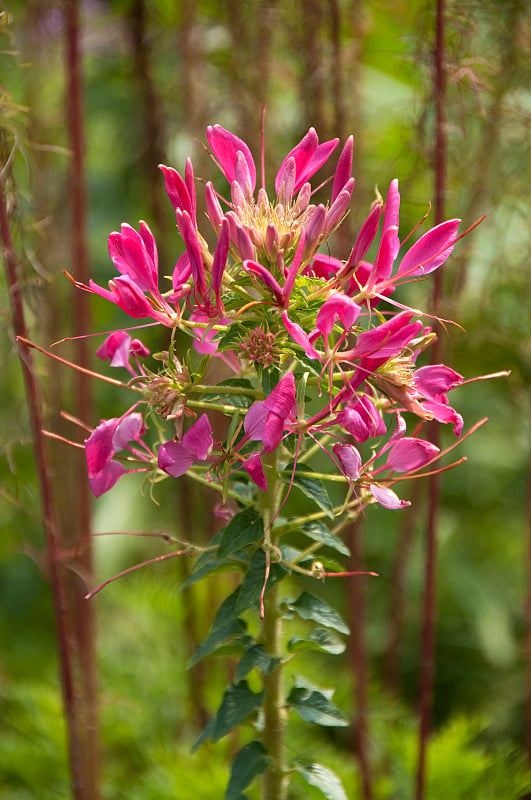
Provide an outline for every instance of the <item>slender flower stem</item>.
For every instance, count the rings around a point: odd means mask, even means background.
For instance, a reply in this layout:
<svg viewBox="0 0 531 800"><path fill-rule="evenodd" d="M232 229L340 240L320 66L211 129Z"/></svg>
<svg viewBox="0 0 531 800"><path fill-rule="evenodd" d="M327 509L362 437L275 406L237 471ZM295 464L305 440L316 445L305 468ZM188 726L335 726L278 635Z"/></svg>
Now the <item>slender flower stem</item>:
<svg viewBox="0 0 531 800"><path fill-rule="evenodd" d="M284 742L287 717L285 702L282 661L263 679L265 692L263 744L273 762L264 776L263 789L263 800L283 800L287 799L288 779L285 768ZM262 632L264 648L269 656L282 659L283 655L282 640L282 616L279 606L278 589L275 585L266 594L264 600L264 615L262 623ZM263 459L267 470L268 484L267 491L263 493L260 499L260 505L265 531L265 547L271 549L275 542L274 530L271 526L277 512L279 500L279 484L277 466L277 455L274 453ZM266 558L269 559L270 553L266 549Z"/></svg>

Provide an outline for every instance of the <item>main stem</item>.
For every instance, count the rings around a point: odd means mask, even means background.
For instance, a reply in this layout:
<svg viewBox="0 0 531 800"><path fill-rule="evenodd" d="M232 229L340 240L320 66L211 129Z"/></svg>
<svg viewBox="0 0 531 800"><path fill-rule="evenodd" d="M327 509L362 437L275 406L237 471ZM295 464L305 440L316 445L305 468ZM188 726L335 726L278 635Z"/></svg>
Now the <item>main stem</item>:
<svg viewBox="0 0 531 800"><path fill-rule="evenodd" d="M286 773L284 751L287 716L284 690L282 661L279 661L278 666L263 678L265 692L263 744L272 762L264 776L263 787L263 800L286 800L289 779ZM269 486L260 499L260 509L264 524L266 555L272 556L272 549L275 545L273 524L279 501L279 480L277 464L277 457L275 453L263 459ZM262 623L262 638L265 651L269 656L282 659L283 655L282 642L282 616L279 606L278 586L274 585L267 593L264 600L264 617Z"/></svg>

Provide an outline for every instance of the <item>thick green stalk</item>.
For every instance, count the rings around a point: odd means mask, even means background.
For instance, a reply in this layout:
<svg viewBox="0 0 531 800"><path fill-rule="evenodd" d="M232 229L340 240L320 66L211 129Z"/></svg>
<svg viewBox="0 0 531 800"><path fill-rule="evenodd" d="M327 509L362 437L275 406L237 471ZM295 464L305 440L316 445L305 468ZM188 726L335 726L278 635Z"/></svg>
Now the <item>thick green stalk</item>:
<svg viewBox="0 0 531 800"><path fill-rule="evenodd" d="M283 678L283 666L281 660L277 667L263 678L265 690L263 744L272 762L264 776L263 787L263 800L283 800L287 798L288 780L285 764L285 731L287 719ZM279 606L278 586L274 586L266 594L264 600L264 615L262 623L262 634L265 651L272 657L283 659L282 636L282 616ZM264 459L268 483L267 491L261 496L260 507L263 518L265 534L265 546L271 556L275 543L272 525L278 506L279 486L276 454L271 454L268 459Z"/></svg>

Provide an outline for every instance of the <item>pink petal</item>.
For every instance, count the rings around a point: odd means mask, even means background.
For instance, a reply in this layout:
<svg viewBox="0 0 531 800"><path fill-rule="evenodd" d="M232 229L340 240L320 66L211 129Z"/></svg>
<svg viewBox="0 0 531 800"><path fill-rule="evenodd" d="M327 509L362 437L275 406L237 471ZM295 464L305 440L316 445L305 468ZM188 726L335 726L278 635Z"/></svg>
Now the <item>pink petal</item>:
<svg viewBox="0 0 531 800"><path fill-rule="evenodd" d="M335 444L332 448L340 463L346 476L353 481L358 480L359 476L359 472L362 464L362 458L357 448L349 444Z"/></svg>
<svg viewBox="0 0 531 800"><path fill-rule="evenodd" d="M267 491L267 481L263 469L261 461L261 457L259 453L253 453L242 465L244 469L249 475L256 485L263 491Z"/></svg>
<svg viewBox="0 0 531 800"><path fill-rule="evenodd" d="M413 382L419 393L428 398L433 398L445 394L450 390L463 383L463 376L444 364L436 364L423 367L416 370L414 374Z"/></svg>
<svg viewBox="0 0 531 800"><path fill-rule="evenodd" d="M265 406L269 411L273 412L283 419L287 418L294 408L296 397L296 392L295 381L293 373L289 372L278 383L264 402Z"/></svg>
<svg viewBox="0 0 531 800"><path fill-rule="evenodd" d="M386 466L399 473L405 473L420 468L433 459L441 451L436 445L421 439L408 437L404 437L398 441L391 447L387 460Z"/></svg>
<svg viewBox="0 0 531 800"><path fill-rule="evenodd" d="M269 270L260 264L250 259L243 261L243 268L248 272L255 274L262 282L274 295L278 303L281 304L283 300L282 289Z"/></svg>
<svg viewBox="0 0 531 800"><path fill-rule="evenodd" d="M408 501L405 501L400 499L393 490L377 485L370 485L370 490L377 502L385 508L393 510L406 507L412 504Z"/></svg>
<svg viewBox="0 0 531 800"><path fill-rule="evenodd" d="M142 415L139 411L128 415L119 420L112 438L112 444L114 452L118 452L127 447L128 443L132 441L137 441L145 431Z"/></svg>
<svg viewBox="0 0 531 800"><path fill-rule="evenodd" d="M444 263L453 251L458 228L460 223L460 219L452 219L437 225L421 237L404 256L398 270L397 275L408 274L408 276L421 276L432 272Z"/></svg>
<svg viewBox="0 0 531 800"><path fill-rule="evenodd" d="M238 151L242 153L246 161L253 193L256 182L256 170L253 158L249 148L245 142L219 125L216 125L207 127L207 138L211 148L225 176L230 183L237 179L236 172L236 159Z"/></svg>
<svg viewBox="0 0 531 800"><path fill-rule="evenodd" d="M299 324L292 321L289 318L286 311L282 311L282 320L291 338L304 349L306 355L310 358L315 359L319 359L319 355L313 346L308 336Z"/></svg>
<svg viewBox="0 0 531 800"><path fill-rule="evenodd" d="M188 186L179 173L174 169L161 164L159 167L163 174L165 182L165 188L169 198L175 210L186 211L195 224L195 190L192 198L190 195ZM193 173L192 171L191 186L193 186Z"/></svg>
<svg viewBox="0 0 531 800"><path fill-rule="evenodd" d="M195 454L188 448L181 443L170 441L161 445L158 452L158 467L168 474L173 477L179 477L186 473L195 460Z"/></svg>
<svg viewBox="0 0 531 800"><path fill-rule="evenodd" d="M362 225L356 240L352 251L345 268L346 270L357 265L365 256L372 244L378 231L379 221L382 211L382 204L375 204L370 213Z"/></svg>
<svg viewBox="0 0 531 800"><path fill-rule="evenodd" d="M246 414L244 421L244 428L245 432L249 438L254 441L261 441L269 412L264 401L257 401L251 405Z"/></svg>
<svg viewBox="0 0 531 800"><path fill-rule="evenodd" d="M182 439L183 445L191 451L198 460L204 460L208 457L213 445L212 428L208 416L205 412L184 435Z"/></svg>
<svg viewBox="0 0 531 800"><path fill-rule="evenodd" d="M332 205L336 199L343 190L348 181L351 179L353 158L353 145L354 143L353 136L349 136L346 141L341 154L339 158L335 173L331 196Z"/></svg>
<svg viewBox="0 0 531 800"><path fill-rule="evenodd" d="M326 339L332 331L336 318L340 319L346 331L350 329L358 317L361 309L348 295L336 294L327 298L319 310L316 321L316 326Z"/></svg>

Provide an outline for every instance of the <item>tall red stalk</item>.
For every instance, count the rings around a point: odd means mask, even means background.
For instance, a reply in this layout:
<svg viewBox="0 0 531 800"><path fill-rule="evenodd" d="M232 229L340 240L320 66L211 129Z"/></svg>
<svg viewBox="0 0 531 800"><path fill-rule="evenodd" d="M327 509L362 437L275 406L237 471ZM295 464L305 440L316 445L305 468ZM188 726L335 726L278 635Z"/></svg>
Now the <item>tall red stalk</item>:
<svg viewBox="0 0 531 800"><path fill-rule="evenodd" d="M366 639L366 595L365 580L357 578L348 581L349 591L349 623L351 631L350 642L350 652L351 666L354 683L354 696L356 719L353 735L353 742L359 767L361 796L365 800L372 800L373 796L369 756L368 689L368 659ZM349 571L363 570L363 520L359 518L352 525L349 545L351 553Z"/></svg>
<svg viewBox="0 0 531 800"><path fill-rule="evenodd" d="M428 511L424 573L424 594L421 651L419 707L419 746L415 793L415 800L424 800L425 795L427 751L432 719L433 691L435 668L436 610L436 577L437 545L440 505L440 474L434 474L429 479ZM434 211L436 225L444 220L447 170L446 76L445 51L445 0L437 0L436 9L433 92L435 108L435 139L433 155L434 183ZM437 271L434 275L432 302L433 314L438 315L442 302L443 294L442 271ZM440 447L440 434L437 424L431 424L429 440ZM432 363L439 363L441 356L440 338L436 340L432 352Z"/></svg>
<svg viewBox="0 0 531 800"><path fill-rule="evenodd" d="M83 708L83 732L85 759L85 780L87 795L92 800L99 798L99 764L100 760L97 675L94 606L85 600L88 585L92 585L93 563L91 541L91 504L85 466L79 458L75 463L76 477L74 486L76 510L72 529L64 532L76 549L76 567L69 578L72 607L72 628L76 643L78 675L78 692ZM81 281L88 282L90 274L86 232L85 167L85 152L83 110L83 80L80 47L79 0L69 0L65 6L65 26L66 112L68 139L71 152L69 197L71 212L71 251L76 273ZM82 420L92 420L92 391L88 376L80 371L74 371L75 415ZM73 299L73 329L76 334L83 334L90 330L91 324L88 296L82 292L75 292ZM75 340L75 359L80 366L89 368L89 353L87 340L81 337Z"/></svg>
<svg viewBox="0 0 531 800"><path fill-rule="evenodd" d="M69 630L67 574L62 563L58 521L53 495L50 467L42 434L41 399L31 353L17 342L23 375L37 474L39 482L43 523L46 546L47 567L51 587L57 635L60 678L64 709L67 726L67 745L74 800L91 800L84 791L83 770L84 759L80 710L76 695L72 643ZM26 338L27 334L20 277L17 267L17 259L11 235L4 180L0 173L0 233L2 242L13 330L15 338L19 336Z"/></svg>

